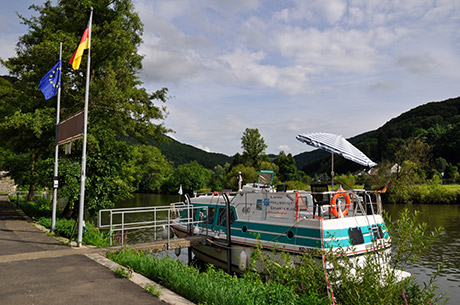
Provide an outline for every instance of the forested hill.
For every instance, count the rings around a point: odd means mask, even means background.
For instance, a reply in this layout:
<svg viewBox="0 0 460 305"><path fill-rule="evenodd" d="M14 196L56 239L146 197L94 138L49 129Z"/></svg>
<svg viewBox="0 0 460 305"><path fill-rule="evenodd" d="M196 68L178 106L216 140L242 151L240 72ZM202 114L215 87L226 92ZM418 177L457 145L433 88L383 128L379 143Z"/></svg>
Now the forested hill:
<svg viewBox="0 0 460 305"><path fill-rule="evenodd" d="M170 137L166 136L166 140L161 142L157 141L152 138L146 138L147 142L151 145L159 148L163 155L165 155L168 160L173 163L174 166L178 166L195 160L204 167L209 169L213 169L217 165L222 165L222 166L226 163L231 163L232 157L219 153L208 152L187 144L181 143L175 140Z"/></svg>
<svg viewBox="0 0 460 305"><path fill-rule="evenodd" d="M458 165L460 162L460 134L460 97L459 97L440 102L431 102L412 109L389 121L381 127L376 130L364 133L349 139L350 141L372 159L377 162L384 160L392 160L395 153L408 138L416 138L431 146L432 150L432 159L442 158L452 165ZM330 154L325 153L321 154L317 150L293 156L298 168L308 173L319 173L330 172L330 162L325 162L326 158L330 158ZM351 162L340 158L335 158L335 171L342 172L352 171L359 167Z"/></svg>

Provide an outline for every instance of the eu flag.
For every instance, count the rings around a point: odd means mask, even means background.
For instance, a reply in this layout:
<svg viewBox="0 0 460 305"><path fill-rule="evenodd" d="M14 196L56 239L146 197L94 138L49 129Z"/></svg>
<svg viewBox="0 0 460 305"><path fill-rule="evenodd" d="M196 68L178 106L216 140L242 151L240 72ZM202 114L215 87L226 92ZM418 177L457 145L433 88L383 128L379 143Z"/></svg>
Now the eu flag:
<svg viewBox="0 0 460 305"><path fill-rule="evenodd" d="M42 91L44 95L46 100L56 95L57 92L60 85L61 77L61 73L62 63L60 59L55 66L42 78L38 86L38 88Z"/></svg>

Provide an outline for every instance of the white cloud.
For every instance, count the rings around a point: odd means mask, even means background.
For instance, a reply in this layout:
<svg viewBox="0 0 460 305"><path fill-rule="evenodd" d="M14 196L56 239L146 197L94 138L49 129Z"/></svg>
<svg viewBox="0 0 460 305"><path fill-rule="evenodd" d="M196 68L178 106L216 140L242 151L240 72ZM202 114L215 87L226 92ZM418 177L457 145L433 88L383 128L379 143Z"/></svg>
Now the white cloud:
<svg viewBox="0 0 460 305"><path fill-rule="evenodd" d="M199 145L196 145L196 147L207 152L211 152L209 148L210 147L204 146L201 145L201 144L197 144Z"/></svg>
<svg viewBox="0 0 460 305"><path fill-rule="evenodd" d="M281 151L285 151L283 152L287 153L291 152L291 148L287 145L279 145L277 148L277 149L279 152Z"/></svg>
<svg viewBox="0 0 460 305"><path fill-rule="evenodd" d="M296 27L284 27L277 35L277 43L283 56L294 58L298 64L316 67L320 71L327 69L332 69L336 71L347 72L367 73L373 71L378 54L376 49L371 45L372 37L368 33L356 30L346 30L336 27L322 31L315 28L303 29Z"/></svg>
<svg viewBox="0 0 460 305"><path fill-rule="evenodd" d="M269 146L267 152L289 149L294 154L307 150L307 146L294 139L299 132L318 131L341 133L348 137L376 128L398 114L422 103L457 96L460 77L460 31L460 6L457 0L418 0L396 1L366 0L301 0L279 1L241 0L166 1L134 0L135 8L144 24L144 41L139 52L145 56L141 78L149 91L168 86L172 98L166 105L170 114L164 123L176 131L175 138L207 150L233 154L240 150L241 135L246 127L259 128ZM0 21L4 32L0 38L0 57L14 56L14 47L20 32L14 10L26 15L30 0L12 1L18 8L2 10Z"/></svg>

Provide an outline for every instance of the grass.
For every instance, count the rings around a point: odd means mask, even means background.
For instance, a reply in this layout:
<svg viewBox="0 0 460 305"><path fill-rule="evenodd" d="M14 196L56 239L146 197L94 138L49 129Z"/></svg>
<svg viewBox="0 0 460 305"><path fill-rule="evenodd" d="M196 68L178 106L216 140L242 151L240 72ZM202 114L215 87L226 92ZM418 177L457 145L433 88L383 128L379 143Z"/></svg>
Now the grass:
<svg viewBox="0 0 460 305"><path fill-rule="evenodd" d="M110 237L108 232L100 232L97 227L90 223L86 223L86 230L83 232L82 243L88 245L93 245L99 247L104 247L110 245ZM55 228L55 234L63 237L70 238L73 229L75 225L75 220L69 219L57 218ZM51 218L47 217L42 217L38 220L40 224L49 229L51 228ZM77 231L75 231L72 239L76 241L77 235Z"/></svg>
<svg viewBox="0 0 460 305"><path fill-rule="evenodd" d="M119 267L119 268L114 269L114 272L118 277L123 278L129 279L133 276L133 272L132 268Z"/></svg>
<svg viewBox="0 0 460 305"><path fill-rule="evenodd" d="M41 225L51 230L51 215L50 202L47 200L42 198L38 198L33 202L20 201L19 206L27 216L37 219ZM92 245L100 247L110 246L110 240L109 233L99 231L97 227L88 222L86 225L86 229L83 234L82 243L88 245ZM71 237L73 229L75 225L75 220L73 219L57 218L55 228L55 236L59 236L67 238ZM75 231L72 239L77 240L77 231Z"/></svg>
<svg viewBox="0 0 460 305"><path fill-rule="evenodd" d="M292 287L271 281L265 283L259 274L250 272L239 278L228 274L221 270L210 266L205 272L201 272L197 269L167 257L159 258L125 248L117 253L109 252L108 258L118 263L131 268L137 272L179 293L188 299L196 303L207 304L249 304L330 304L329 298L323 296L301 295L296 293Z"/></svg>
<svg viewBox="0 0 460 305"><path fill-rule="evenodd" d="M161 293L162 292L153 285L149 284L148 283L145 287L145 291L146 290L154 296L156 297L160 297Z"/></svg>
<svg viewBox="0 0 460 305"><path fill-rule="evenodd" d="M450 191L456 191L460 190L460 185L458 184L445 184L441 186Z"/></svg>

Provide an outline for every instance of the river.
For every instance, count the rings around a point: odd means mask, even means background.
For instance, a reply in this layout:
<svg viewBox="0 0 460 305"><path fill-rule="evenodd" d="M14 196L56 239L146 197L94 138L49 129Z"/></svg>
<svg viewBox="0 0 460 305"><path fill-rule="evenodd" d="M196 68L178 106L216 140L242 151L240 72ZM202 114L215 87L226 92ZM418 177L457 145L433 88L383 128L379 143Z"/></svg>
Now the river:
<svg viewBox="0 0 460 305"><path fill-rule="evenodd" d="M431 249L422 255L422 261L411 266L406 270L412 273L423 288L423 283L428 281L430 274L436 271L438 263L444 263L444 268L442 274L438 277L436 283L439 287L438 292L445 291L449 297L448 305L460 304L460 206L456 205L436 205L424 204L422 205L383 205L393 219L397 217L402 208L407 208L420 211L420 220L427 223L430 228L443 226L444 231L440 236ZM140 194L136 194L134 198L120 202L115 207L136 207L166 205L172 202L176 202L180 199L179 195ZM146 231L142 232L133 232L129 233L129 239L136 241L148 241L153 240L153 231ZM187 255L184 250L179 258L186 260Z"/></svg>

